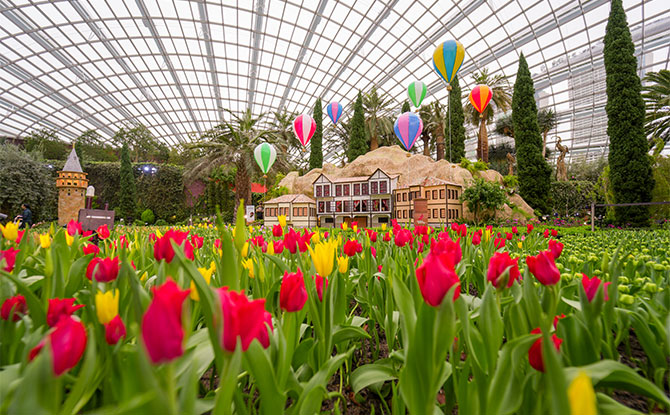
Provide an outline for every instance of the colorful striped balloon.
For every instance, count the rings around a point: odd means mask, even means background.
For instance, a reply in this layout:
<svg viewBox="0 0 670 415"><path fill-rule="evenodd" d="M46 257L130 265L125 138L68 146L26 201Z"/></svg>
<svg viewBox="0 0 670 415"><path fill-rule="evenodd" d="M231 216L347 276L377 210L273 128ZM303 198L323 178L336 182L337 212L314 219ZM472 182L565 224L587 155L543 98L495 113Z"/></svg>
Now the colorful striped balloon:
<svg viewBox="0 0 670 415"><path fill-rule="evenodd" d="M270 169L274 163L276 159L277 154L275 148L271 144L267 143L262 143L255 147L254 152L254 156L255 160L263 173L266 174Z"/></svg>
<svg viewBox="0 0 670 415"><path fill-rule="evenodd" d="M412 148L418 138L421 134L423 128L423 124L420 116L412 112L405 112L399 116L394 125L394 132L408 152Z"/></svg>
<svg viewBox="0 0 670 415"><path fill-rule="evenodd" d="M418 108L425 97L427 92L427 88L425 84L421 81L415 81L410 83L408 87L408 95L414 106L414 107Z"/></svg>
<svg viewBox="0 0 670 415"><path fill-rule="evenodd" d="M433 63L435 69L448 85L456 75L464 59L464 47L460 42L453 40L448 40L438 46L433 53Z"/></svg>
<svg viewBox="0 0 670 415"><path fill-rule="evenodd" d="M328 104L327 109L327 113L333 123L334 124L338 124L337 123L340 118L342 114L343 108L341 104L335 101Z"/></svg>
<svg viewBox="0 0 670 415"><path fill-rule="evenodd" d="M306 114L302 114L295 119L293 123L294 132L301 143L305 148L314 133L316 128L316 124L313 118Z"/></svg>
<svg viewBox="0 0 670 415"><path fill-rule="evenodd" d="M472 90L469 95L469 99L473 107L481 114L483 113L490 101L492 97L492 92L490 88L486 85L477 85Z"/></svg>

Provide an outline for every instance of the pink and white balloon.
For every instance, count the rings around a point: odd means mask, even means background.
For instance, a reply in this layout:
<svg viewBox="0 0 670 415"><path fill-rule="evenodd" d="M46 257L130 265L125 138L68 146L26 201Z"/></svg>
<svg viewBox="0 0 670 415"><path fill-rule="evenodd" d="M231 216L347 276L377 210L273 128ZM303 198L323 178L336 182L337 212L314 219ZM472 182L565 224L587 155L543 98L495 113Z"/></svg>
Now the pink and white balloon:
<svg viewBox="0 0 670 415"><path fill-rule="evenodd" d="M313 118L307 114L303 114L294 119L293 125L294 131L297 137L303 146L303 150L307 146L314 133L316 128L316 124Z"/></svg>
<svg viewBox="0 0 670 415"><path fill-rule="evenodd" d="M394 125L394 132L407 151L411 149L418 138L421 134L423 128L423 124L420 116L412 112L406 112L399 116Z"/></svg>

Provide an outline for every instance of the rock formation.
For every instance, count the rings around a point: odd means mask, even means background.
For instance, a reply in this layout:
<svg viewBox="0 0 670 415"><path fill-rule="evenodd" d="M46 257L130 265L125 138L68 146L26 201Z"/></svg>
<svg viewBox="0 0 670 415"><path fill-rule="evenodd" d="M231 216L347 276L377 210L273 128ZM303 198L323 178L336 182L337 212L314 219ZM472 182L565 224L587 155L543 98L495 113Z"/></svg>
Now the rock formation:
<svg viewBox="0 0 670 415"><path fill-rule="evenodd" d="M418 154L413 154L408 158L406 152L396 145L388 147L381 147L362 156L341 168L325 162L323 168L311 170L301 177L297 172L290 172L278 185L288 187L290 193L302 193L311 197L313 192L312 184L321 173L332 179L340 177L369 176L379 167L389 175L400 174L398 187L405 187L409 180L414 180L418 177L435 177L467 187L473 182L473 175L466 169L445 160L435 161L430 157ZM533 217L533 209L516 193L509 196L509 201L526 214L514 211L507 205L496 214L496 218L511 219L517 219L522 223ZM476 173L487 181L492 181L503 185L502 175L494 170L487 170ZM464 212L466 219L472 219L473 215L465 205Z"/></svg>

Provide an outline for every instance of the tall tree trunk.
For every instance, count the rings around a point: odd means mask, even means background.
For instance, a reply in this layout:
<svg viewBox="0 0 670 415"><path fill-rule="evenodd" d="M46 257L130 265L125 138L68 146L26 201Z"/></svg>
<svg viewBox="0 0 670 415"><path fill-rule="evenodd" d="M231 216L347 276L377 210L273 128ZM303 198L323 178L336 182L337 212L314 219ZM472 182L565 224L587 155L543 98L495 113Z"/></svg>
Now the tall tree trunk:
<svg viewBox="0 0 670 415"><path fill-rule="evenodd" d="M251 204L251 189L250 178L246 163L243 159L237 160L236 167L237 167L235 189L235 201L234 212L236 213L238 207L241 199L244 199L244 204Z"/></svg>
<svg viewBox="0 0 670 415"><path fill-rule="evenodd" d="M445 137L444 128L439 127L434 130L434 134L436 138L436 146L437 150L436 159L437 161L441 160L445 158Z"/></svg>
<svg viewBox="0 0 670 415"><path fill-rule="evenodd" d="M488 153L489 155L488 141L486 125L486 119L481 117L480 126L480 132L481 152L481 156L482 161L488 163Z"/></svg>
<svg viewBox="0 0 670 415"><path fill-rule="evenodd" d="M370 135L370 151L376 150L379 147L377 134L375 128L375 131L372 131Z"/></svg>
<svg viewBox="0 0 670 415"><path fill-rule="evenodd" d="M546 131L543 131L543 140L542 153L542 157L545 158L546 158L546 141L548 133L548 130L544 130Z"/></svg>
<svg viewBox="0 0 670 415"><path fill-rule="evenodd" d="M423 131L421 135L421 138L424 144L423 153L424 156L426 156L430 157L430 136L427 132Z"/></svg>

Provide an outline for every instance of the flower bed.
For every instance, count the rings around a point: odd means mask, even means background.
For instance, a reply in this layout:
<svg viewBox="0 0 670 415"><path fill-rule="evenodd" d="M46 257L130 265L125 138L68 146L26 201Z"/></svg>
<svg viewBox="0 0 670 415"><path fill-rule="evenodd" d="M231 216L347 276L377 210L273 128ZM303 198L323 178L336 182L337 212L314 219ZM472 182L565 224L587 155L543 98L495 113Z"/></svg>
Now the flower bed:
<svg viewBox="0 0 670 415"><path fill-rule="evenodd" d="M239 217L237 227L143 228L98 229L98 236L86 235L74 221L65 229L20 233L11 224L3 228L0 243L0 406L0 413L264 413L370 413L481 413L500 414L523 413L599 414L632 413L622 405L634 397L649 411L670 411L668 394L670 233L617 231L564 235L557 230L528 227L472 230L461 224L446 229L404 228L300 231L286 227L248 228Z"/></svg>

